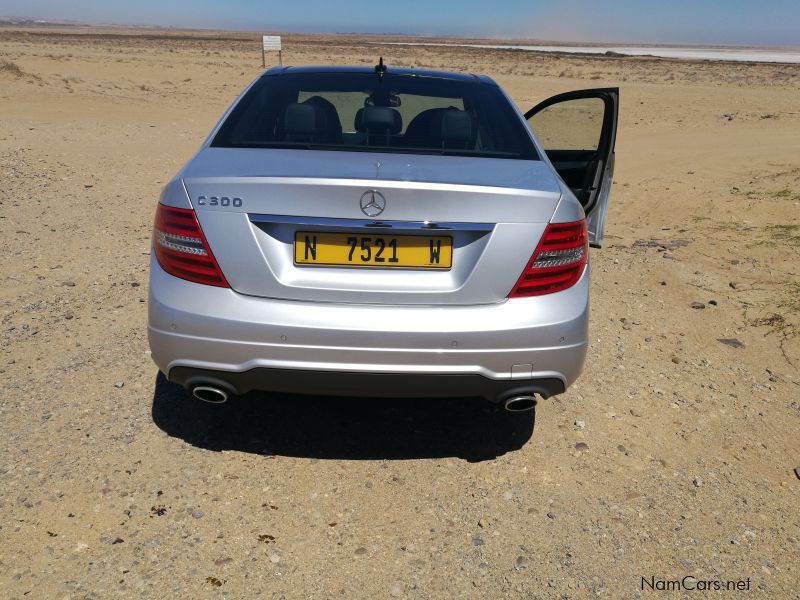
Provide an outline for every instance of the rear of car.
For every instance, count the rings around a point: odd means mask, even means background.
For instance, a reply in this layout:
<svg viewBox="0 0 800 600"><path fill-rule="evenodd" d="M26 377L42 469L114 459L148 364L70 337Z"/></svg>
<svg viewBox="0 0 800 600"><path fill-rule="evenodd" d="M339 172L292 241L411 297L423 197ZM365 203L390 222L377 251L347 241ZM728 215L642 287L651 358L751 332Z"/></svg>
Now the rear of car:
<svg viewBox="0 0 800 600"><path fill-rule="evenodd" d="M270 70L244 92L199 152L164 189L155 220L150 286L149 335L153 359L167 377L211 401L253 390L369 396L482 396L493 401L560 393L580 374L586 350L588 314L588 240L583 208L528 130L524 120L497 85L483 77L413 71L307 68Z"/></svg>

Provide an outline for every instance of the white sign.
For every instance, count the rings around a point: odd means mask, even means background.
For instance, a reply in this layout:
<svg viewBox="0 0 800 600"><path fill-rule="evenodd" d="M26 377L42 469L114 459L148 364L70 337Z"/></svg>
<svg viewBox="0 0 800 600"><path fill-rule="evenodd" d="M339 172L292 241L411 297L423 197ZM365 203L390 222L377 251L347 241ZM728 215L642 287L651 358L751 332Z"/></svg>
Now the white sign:
<svg viewBox="0 0 800 600"><path fill-rule="evenodd" d="M281 36L268 36L264 35L266 36L262 36L263 50L266 51L281 51Z"/></svg>

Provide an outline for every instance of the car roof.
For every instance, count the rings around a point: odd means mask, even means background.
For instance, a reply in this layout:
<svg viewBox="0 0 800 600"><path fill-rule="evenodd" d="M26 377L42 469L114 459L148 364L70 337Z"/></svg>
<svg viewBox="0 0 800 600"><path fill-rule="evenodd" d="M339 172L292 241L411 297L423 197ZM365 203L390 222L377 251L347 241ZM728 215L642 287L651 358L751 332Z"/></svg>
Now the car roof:
<svg viewBox="0 0 800 600"><path fill-rule="evenodd" d="M375 67L361 66L277 66L269 69L261 76L277 76L287 74L376 74ZM490 77L483 75L434 70L394 67L387 66L385 74L396 76L427 77L497 85Z"/></svg>

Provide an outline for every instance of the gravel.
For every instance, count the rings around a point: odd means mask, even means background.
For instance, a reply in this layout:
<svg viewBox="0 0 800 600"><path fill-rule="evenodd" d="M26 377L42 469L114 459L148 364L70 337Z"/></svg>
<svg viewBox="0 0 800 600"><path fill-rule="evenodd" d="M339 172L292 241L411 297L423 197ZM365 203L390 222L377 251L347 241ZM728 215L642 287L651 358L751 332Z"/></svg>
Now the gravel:
<svg viewBox="0 0 800 600"><path fill-rule="evenodd" d="M0 493L2 565L0 587L8 598L69 598L144 597L384 598L394 593L413 598L636 598L641 576L751 577L767 598L795 598L800 561L796 530L800 481L796 479L800 370L800 314L790 309L797 283L789 242L767 243L796 208L797 173L784 166L800 130L796 90L800 66L704 64L635 60L603 62L603 86L626 77L616 172L603 249L592 249L590 346L582 376L565 394L538 402L536 414L510 415L474 399L308 397L253 393L221 407L206 406L157 375L147 347L147 275L153 211L163 183L189 157L232 97L261 71L247 36L160 37L39 32L35 37L9 28L0 34L0 52L42 81L0 79L0 179L0 235L5 243L0 304ZM500 74L523 109L548 95L541 91L595 76L597 60L503 57L495 51L408 47L403 62ZM296 63L374 63L360 39L291 37ZM688 166L652 143L661 136L680 138L699 177L685 176ZM738 127L719 132L714 120L735 95ZM693 299L712 297L719 305L701 312L686 311ZM765 101L781 120L759 122ZM685 100L701 98L709 110L690 110ZM724 138L725 153L699 152ZM746 340L747 347L732 347L717 339ZM772 195L780 188L793 191L787 199ZM728 168L747 163L747 173Z"/></svg>

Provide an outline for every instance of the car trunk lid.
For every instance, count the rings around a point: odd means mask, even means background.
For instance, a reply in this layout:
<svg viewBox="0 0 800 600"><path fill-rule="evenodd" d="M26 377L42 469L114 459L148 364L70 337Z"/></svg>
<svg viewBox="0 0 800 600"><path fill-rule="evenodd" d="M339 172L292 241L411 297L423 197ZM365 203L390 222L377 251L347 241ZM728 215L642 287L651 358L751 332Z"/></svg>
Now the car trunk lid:
<svg viewBox="0 0 800 600"><path fill-rule="evenodd" d="M475 304L497 302L507 297L561 199L555 176L543 162L468 157L295 150L204 148L182 172L183 181L201 226L227 280L236 291L250 295L293 300L387 304ZM425 267L393 269L373 263L368 269L360 261L363 239L388 244L405 236L424 236L424 243L452 240L452 263L450 268ZM359 241L354 254L356 266L297 265L293 245L298 231L315 235L339 233ZM383 201L381 214L362 210L362 198L367 194L367 203L376 193Z"/></svg>

